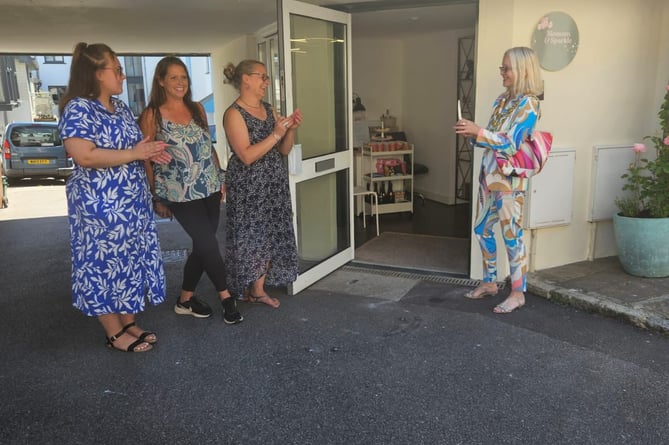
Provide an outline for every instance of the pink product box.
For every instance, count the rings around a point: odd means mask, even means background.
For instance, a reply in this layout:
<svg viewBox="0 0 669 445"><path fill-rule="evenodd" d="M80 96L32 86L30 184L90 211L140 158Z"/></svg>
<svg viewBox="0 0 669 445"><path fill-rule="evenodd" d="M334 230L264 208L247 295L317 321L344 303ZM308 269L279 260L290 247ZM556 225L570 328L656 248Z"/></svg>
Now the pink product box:
<svg viewBox="0 0 669 445"><path fill-rule="evenodd" d="M376 172L381 175L387 176L401 174L406 175L406 162L395 159L379 159L376 163Z"/></svg>

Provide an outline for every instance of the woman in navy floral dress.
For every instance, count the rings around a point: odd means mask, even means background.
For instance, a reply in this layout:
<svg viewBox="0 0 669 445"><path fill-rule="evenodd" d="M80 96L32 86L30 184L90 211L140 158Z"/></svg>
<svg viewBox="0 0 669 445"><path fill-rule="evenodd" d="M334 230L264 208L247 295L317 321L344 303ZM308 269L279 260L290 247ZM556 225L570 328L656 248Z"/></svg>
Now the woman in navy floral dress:
<svg viewBox="0 0 669 445"><path fill-rule="evenodd" d="M264 63L252 60L244 60L234 67L231 63L224 72L229 81L240 93L239 97L226 111L224 118L225 133L234 153L229 161L226 178L227 194L227 227L226 248L230 291L238 297L254 303L263 303L277 308L281 302L265 293L264 285L288 285L297 278L298 264L287 171L284 161L294 143L296 130L302 122L302 114L298 109L289 117L278 117L271 106L263 101L269 81Z"/></svg>
<svg viewBox="0 0 669 445"><path fill-rule="evenodd" d="M108 347L135 352L148 351L157 340L155 333L144 331L135 324L135 314L143 310L147 300L154 305L165 300L165 279L160 249L143 160L152 159L158 162L167 162L171 158L164 151L165 143L144 141L130 109L125 103L112 96L122 93L124 74L116 55L107 45L79 43L74 50L68 88L60 105L59 131L68 152L75 160L75 168L66 185L71 240L73 305L86 315L98 317L106 333Z"/></svg>
<svg viewBox="0 0 669 445"><path fill-rule="evenodd" d="M193 294L203 273L207 274L216 289L223 308L223 321L228 324L237 324L243 320L227 287L225 268L216 233L219 225L220 209L224 188L224 176L213 148L204 108L192 100L190 76L184 63L177 57L169 56L160 60L155 69L149 105L140 117L140 125L145 136L167 142L172 158L169 164L159 164L147 162L147 172L154 199L155 211L164 217L173 215L192 239L193 248L185 264L181 291L174 308L177 314L206 318L212 315L211 307Z"/></svg>

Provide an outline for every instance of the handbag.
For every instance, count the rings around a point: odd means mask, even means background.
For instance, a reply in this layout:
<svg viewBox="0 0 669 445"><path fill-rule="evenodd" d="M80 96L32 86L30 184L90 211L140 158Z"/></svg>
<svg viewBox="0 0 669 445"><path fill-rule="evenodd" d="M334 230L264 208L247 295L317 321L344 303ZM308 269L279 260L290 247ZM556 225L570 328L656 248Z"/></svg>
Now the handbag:
<svg viewBox="0 0 669 445"><path fill-rule="evenodd" d="M524 178L529 178L541 172L547 162L550 152L553 138L551 133L542 131L533 131L520 145L517 150L513 155L509 155L502 152L494 151L495 156L499 171L506 176L512 176Z"/></svg>

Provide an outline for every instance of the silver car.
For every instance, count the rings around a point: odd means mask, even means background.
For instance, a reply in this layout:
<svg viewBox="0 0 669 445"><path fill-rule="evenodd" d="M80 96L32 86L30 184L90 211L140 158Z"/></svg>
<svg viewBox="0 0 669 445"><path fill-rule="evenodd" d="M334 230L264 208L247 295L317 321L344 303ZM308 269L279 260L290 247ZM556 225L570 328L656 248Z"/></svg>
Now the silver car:
<svg viewBox="0 0 669 445"><path fill-rule="evenodd" d="M10 181L16 180L26 177L40 177L67 178L73 171L73 161L67 154L59 135L56 122L31 122L29 123L8 123L2 138L2 162L3 172Z"/></svg>

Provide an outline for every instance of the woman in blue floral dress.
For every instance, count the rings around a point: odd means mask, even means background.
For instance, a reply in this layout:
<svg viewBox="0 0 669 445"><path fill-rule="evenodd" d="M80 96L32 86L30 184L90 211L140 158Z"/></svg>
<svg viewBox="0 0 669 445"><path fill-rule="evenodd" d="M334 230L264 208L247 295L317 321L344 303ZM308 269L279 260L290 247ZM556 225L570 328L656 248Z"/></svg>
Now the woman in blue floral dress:
<svg viewBox="0 0 669 445"><path fill-rule="evenodd" d="M212 315L211 307L193 294L204 271L210 279L217 292L223 308L223 321L228 324L236 324L244 320L236 306L236 299L231 297L226 281L225 267L216 234L219 225L220 209L224 188L224 176L212 145L205 112L201 104L192 101L190 77L183 61L171 55L160 60L155 69L149 105L140 117L140 125L145 135L152 139L162 140L168 144L172 159L169 164L147 163L147 172L151 188L154 193L154 203L156 212L164 217L173 215L192 239L193 248L185 264L181 290L174 309L177 314L206 318Z"/></svg>
<svg viewBox="0 0 669 445"><path fill-rule="evenodd" d="M230 276L230 288L234 295L254 303L262 303L276 308L280 304L278 299L270 297L264 289L264 285L288 285L297 278L298 264L287 170L284 161L295 141L295 131L302 122L302 114L298 109L289 117L278 117L271 106L263 101L269 82L265 65L255 60L244 60L234 67L231 63L224 72L229 81L239 92L239 97L225 112L224 123L226 135L234 153L229 161L226 180L227 192L227 227L226 250Z"/></svg>
<svg viewBox="0 0 669 445"><path fill-rule="evenodd" d="M144 331L135 324L135 314L144 310L145 303L158 304L165 300L165 279L159 243L143 161L150 158L158 162L170 161L163 142L150 142L144 139L128 106L113 96L122 93L124 74L116 55L107 45L78 43L73 53L69 85L60 105L59 131L68 152L75 161L74 171L66 185L71 240L73 305L86 315L98 317L106 333L108 347L133 352L147 352L157 340L155 333Z"/></svg>

